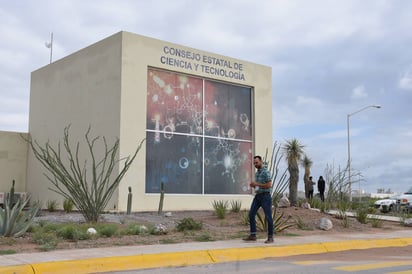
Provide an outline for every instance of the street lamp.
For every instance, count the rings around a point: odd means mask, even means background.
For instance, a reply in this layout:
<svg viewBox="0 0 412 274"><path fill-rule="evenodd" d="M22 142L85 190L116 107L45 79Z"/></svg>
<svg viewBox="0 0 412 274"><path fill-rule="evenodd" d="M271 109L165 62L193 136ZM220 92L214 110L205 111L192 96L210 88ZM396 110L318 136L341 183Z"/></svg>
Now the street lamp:
<svg viewBox="0 0 412 274"><path fill-rule="evenodd" d="M350 117L356 114L369 108L381 108L381 106L379 105L370 105L365 107L364 107L354 112L347 114L347 135L348 155L348 168L349 188L349 199L351 203L352 201L352 188L351 171L351 167L350 148Z"/></svg>

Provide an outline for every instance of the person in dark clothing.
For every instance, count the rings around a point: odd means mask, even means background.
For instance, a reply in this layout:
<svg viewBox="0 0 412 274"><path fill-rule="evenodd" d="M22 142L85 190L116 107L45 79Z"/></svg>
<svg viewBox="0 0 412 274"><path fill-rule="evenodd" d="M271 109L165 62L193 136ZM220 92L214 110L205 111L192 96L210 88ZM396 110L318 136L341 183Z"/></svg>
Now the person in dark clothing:
<svg viewBox="0 0 412 274"><path fill-rule="evenodd" d="M308 190L308 197L306 198L311 199L313 198L314 188L315 183L313 182L312 177L312 176L309 177Z"/></svg>
<svg viewBox="0 0 412 274"><path fill-rule="evenodd" d="M274 226L272 216L272 196L271 198L272 184L271 175L269 171L263 164L261 156L254 156L254 165L257 170L255 177L255 181L250 183L250 187L255 188L255 192L256 194L252 202L251 207L249 213L250 231L250 235L242 240L247 241L257 241L256 230L256 222L255 218L260 207L263 209L268 226L268 239L264 242L268 244L274 242L273 238L274 232Z"/></svg>
<svg viewBox="0 0 412 274"><path fill-rule="evenodd" d="M320 195L320 197L323 203L324 199L325 183L325 182L322 176L320 176L317 183L317 187Z"/></svg>

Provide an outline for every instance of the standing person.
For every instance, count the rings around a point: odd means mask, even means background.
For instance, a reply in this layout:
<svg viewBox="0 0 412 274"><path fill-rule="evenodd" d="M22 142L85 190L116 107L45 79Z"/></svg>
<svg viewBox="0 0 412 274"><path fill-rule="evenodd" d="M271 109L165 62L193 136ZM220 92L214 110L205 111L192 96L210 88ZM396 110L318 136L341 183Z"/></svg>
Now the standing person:
<svg viewBox="0 0 412 274"><path fill-rule="evenodd" d="M250 231L250 235L242 240L247 241L257 241L256 230L256 221L255 217L260 207L263 209L268 226L268 237L265 243L273 243L274 228L272 214L272 199L271 194L272 186L271 175L269 171L263 164L261 156L254 156L254 165L257 170L255 176L255 182L250 182L250 187L255 188L255 196L252 202L251 207L249 213Z"/></svg>
<svg viewBox="0 0 412 274"><path fill-rule="evenodd" d="M323 203L324 199L325 183L325 182L322 176L320 176L317 183L317 187L320 195L320 197Z"/></svg>
<svg viewBox="0 0 412 274"><path fill-rule="evenodd" d="M314 177L310 176L309 178L308 189L308 199L312 199L313 198L314 188L315 183L314 183L312 179Z"/></svg>

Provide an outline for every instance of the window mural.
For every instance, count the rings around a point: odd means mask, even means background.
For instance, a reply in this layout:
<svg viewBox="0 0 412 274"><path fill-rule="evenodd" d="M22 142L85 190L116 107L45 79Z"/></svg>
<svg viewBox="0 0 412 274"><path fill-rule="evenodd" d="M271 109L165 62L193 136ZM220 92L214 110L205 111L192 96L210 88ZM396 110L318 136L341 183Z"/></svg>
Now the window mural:
<svg viewBox="0 0 412 274"><path fill-rule="evenodd" d="M146 174L146 193L160 193L160 183L163 182L167 193L210 194L246 194L250 193L248 185L252 177L252 157L251 88L238 86L156 69L148 69L147 109Z"/></svg>

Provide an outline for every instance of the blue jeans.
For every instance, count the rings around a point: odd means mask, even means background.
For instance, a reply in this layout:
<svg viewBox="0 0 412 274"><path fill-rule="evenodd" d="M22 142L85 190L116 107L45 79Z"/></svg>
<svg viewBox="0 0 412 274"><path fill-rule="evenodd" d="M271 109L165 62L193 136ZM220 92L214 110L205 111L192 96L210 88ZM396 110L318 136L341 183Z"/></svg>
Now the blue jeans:
<svg viewBox="0 0 412 274"><path fill-rule="evenodd" d="M272 214L272 198L270 194L271 193L259 193L261 194L256 194L251 205L250 211L249 212L250 230L250 234L252 235L256 235L256 220L255 218L258 211L261 206L263 210L268 224L268 237L273 237L274 231L273 221Z"/></svg>

